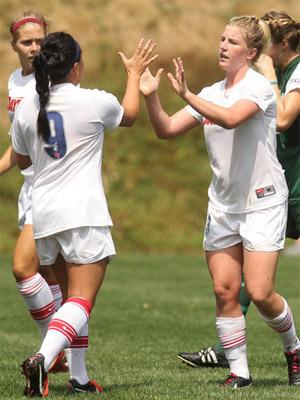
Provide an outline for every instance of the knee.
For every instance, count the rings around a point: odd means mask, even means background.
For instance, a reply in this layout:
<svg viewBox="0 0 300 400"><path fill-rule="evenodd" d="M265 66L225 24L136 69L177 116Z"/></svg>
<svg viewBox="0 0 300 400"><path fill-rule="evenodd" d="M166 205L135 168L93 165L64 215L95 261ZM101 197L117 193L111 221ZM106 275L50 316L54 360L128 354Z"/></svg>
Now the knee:
<svg viewBox="0 0 300 400"><path fill-rule="evenodd" d="M38 262L37 264L33 258L30 263L29 262L23 258L19 257L14 257L13 261L12 270L14 276L17 281L21 280L33 275L38 272L39 267Z"/></svg>
<svg viewBox="0 0 300 400"><path fill-rule="evenodd" d="M237 291L234 290L231 286L222 284L215 284L214 287L214 291L216 299L219 304L225 304L231 301L236 298L237 298Z"/></svg>
<svg viewBox="0 0 300 400"><path fill-rule="evenodd" d="M264 290L263 288L252 287L254 288L247 288L247 291L249 296L255 305L259 308L267 303L268 303L269 299L271 298L272 292L268 290Z"/></svg>

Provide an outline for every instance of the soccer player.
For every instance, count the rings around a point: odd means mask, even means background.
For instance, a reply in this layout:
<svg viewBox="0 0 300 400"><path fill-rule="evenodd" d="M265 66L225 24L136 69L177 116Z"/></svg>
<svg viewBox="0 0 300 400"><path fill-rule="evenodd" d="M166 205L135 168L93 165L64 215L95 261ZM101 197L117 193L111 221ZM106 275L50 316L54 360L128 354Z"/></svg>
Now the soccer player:
<svg viewBox="0 0 300 400"><path fill-rule="evenodd" d="M210 273L213 281L217 311L216 325L219 338L229 363L230 373L222 386L235 389L250 386L252 382L248 366L246 346L246 324L239 302L241 276L243 271L247 293L259 311L263 320L277 332L282 342L288 364L289 384L294 385L300 384L300 342L296 334L292 314L285 299L273 290L279 252L284 247L288 191L283 170L276 156L276 97L269 80L251 68L261 53L269 33L266 23L253 16L233 17L224 28L219 48L219 66L226 71L226 79L204 89L197 95L191 93L186 84L183 64L180 58L174 59L175 77L169 72L168 76L176 93L189 105L170 117L161 106L157 92L162 68L154 77L148 69L142 77L140 89L144 95L152 124L158 137L164 139L169 139L184 133L201 122L204 126L204 133L213 176L208 192L209 198L207 219L204 236L204 247Z"/></svg>
<svg viewBox="0 0 300 400"><path fill-rule="evenodd" d="M284 169L289 191L287 228L286 237L299 240L295 243L299 243L300 231L300 187L299 183L300 175L300 57L299 53L300 35L300 25L287 12L272 10L267 13L261 18L269 24L271 35L271 45L260 58L258 64L260 70L271 82L277 96L277 131L281 134L277 134L277 156ZM177 356L188 365L195 367L229 367L222 345L219 341L212 347L208 347L196 352L189 352L181 353ZM240 294L240 303L245 316L247 312L250 300L245 291L243 282Z"/></svg>
<svg viewBox="0 0 300 400"><path fill-rule="evenodd" d="M43 271L39 271L39 262L33 238L32 227L31 201L32 181L33 169L30 167L22 172L24 179L18 202L18 214L20 233L16 245L13 258L13 273L17 283L17 287L26 304L31 316L38 326L41 336L45 336L48 324L56 310L60 307L62 299L61 290L51 269L47 266ZM11 44L13 49L19 57L20 67L10 75L8 86L8 111L10 120L13 121L16 110L22 98L31 93L35 92L35 82L32 63L35 55L39 52L41 43L46 34L48 24L44 16L34 11L29 10L22 13L10 24ZM16 162L14 153L10 145L0 161L0 176L15 166ZM68 371L67 366L60 356L52 367L53 372ZM57 265L62 262L59 258Z"/></svg>
<svg viewBox="0 0 300 400"><path fill-rule="evenodd" d="M128 74L126 91L121 105L114 95L98 90L89 90L78 87L83 73L83 56L80 46L68 33L56 32L47 36L42 44L40 53L33 58L38 95L26 97L19 107L12 126L12 141L18 164L21 169L27 168L32 162L34 170L34 182L32 194L33 204L33 230L41 265L52 265L60 253L65 260L68 283L68 298L54 316L49 324L47 333L38 352L24 361L22 365L26 380L25 394L29 397L48 395L48 383L47 372L54 359L60 351L69 346L86 325L105 275L106 268L110 259L115 253L114 244L110 233L111 219L109 214L102 184L101 171L104 132L120 126L132 126L139 112L139 79L145 68L158 56L151 56L156 45L150 40L146 42L141 40L133 56L129 59L121 52L120 56ZM79 392L89 391L88 387L93 386L96 392L103 392L103 388L97 384L89 381L79 386ZM79 383L71 379L68 390L75 392Z"/></svg>

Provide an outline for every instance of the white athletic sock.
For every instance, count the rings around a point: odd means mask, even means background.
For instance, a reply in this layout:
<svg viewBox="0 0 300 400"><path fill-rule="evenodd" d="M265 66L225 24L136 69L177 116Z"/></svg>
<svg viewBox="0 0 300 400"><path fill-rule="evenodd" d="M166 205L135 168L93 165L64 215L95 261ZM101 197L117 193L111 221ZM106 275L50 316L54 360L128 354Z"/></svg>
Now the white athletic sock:
<svg viewBox="0 0 300 400"><path fill-rule="evenodd" d="M49 284L49 287L52 293L54 301L55 307L56 312L61 306L62 302L62 293L59 285L57 284Z"/></svg>
<svg viewBox="0 0 300 400"><path fill-rule="evenodd" d="M70 379L76 379L78 383L83 385L90 381L88 375L86 368L86 362L85 360L86 352L88 349L88 321L77 337L73 341L69 348L64 350L67 358L70 374Z"/></svg>
<svg viewBox="0 0 300 400"><path fill-rule="evenodd" d="M296 334L294 322L292 313L285 299L283 298L284 304L284 309L282 313L278 316L272 319L265 316L261 314L262 319L266 322L268 326L269 326L278 333L282 341L285 352L293 351L300 348L300 342Z"/></svg>
<svg viewBox="0 0 300 400"><path fill-rule="evenodd" d="M45 358L45 370L48 371L53 361L60 351L70 346L77 334L77 332L80 332L86 324L89 318L92 307L91 303L85 299L80 297L71 297L66 301L56 313L49 324L48 331L39 351Z"/></svg>
<svg viewBox="0 0 300 400"><path fill-rule="evenodd" d="M246 328L245 319L243 315L240 317L216 317L216 325L219 338L221 342L227 359L229 363L230 368L230 372L238 376L248 379L250 375L249 371L247 358L246 339Z"/></svg>
<svg viewBox="0 0 300 400"><path fill-rule="evenodd" d="M43 340L47 332L48 325L52 318L55 312L55 307L52 294L50 289L48 285L42 276L38 272L36 274L28 278L16 282L19 291L23 298L32 317L36 323L39 329L42 338Z"/></svg>

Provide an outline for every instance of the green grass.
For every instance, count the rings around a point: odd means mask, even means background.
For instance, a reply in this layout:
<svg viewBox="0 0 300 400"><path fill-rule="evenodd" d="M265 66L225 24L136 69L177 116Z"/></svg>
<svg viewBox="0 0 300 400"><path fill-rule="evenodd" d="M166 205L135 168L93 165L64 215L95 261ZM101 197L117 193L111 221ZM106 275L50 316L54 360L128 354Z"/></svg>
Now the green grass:
<svg viewBox="0 0 300 400"><path fill-rule="evenodd" d="M215 342L214 305L210 280L203 257L197 256L173 255L138 255L120 255L113 260L90 322L90 350L87 357L90 376L106 387L105 399L125 400L187 400L200 399L295 400L300 398L300 387L288 387L286 366L278 338L260 319L254 307L250 308L248 318L248 342L249 360L254 383L253 387L240 392L222 391L217 386L225 378L226 370L204 370L188 368L175 357L178 351L197 351L204 345L211 345ZM23 359L38 349L39 339L37 331L26 311L21 298L17 293L10 270L8 258L2 257L0 275L1 306L0 311L1 356L0 365L0 399L22 399L23 380L18 366ZM294 312L299 329L300 319L299 279L300 275L299 260L281 257L278 275L278 289L288 300ZM66 393L67 375L50 375L50 399L71 398ZM80 398L97 398L92 395Z"/></svg>

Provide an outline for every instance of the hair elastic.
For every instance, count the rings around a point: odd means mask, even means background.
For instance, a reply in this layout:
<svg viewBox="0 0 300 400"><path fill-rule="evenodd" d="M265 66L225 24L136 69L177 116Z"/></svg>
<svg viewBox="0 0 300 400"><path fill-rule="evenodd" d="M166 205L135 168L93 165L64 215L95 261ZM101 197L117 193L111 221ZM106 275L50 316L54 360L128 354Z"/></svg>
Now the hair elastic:
<svg viewBox="0 0 300 400"><path fill-rule="evenodd" d="M74 62L78 62L80 61L81 53L81 48L79 44L76 40L74 40L76 45L76 53Z"/></svg>
<svg viewBox="0 0 300 400"><path fill-rule="evenodd" d="M44 27L46 27L46 23L43 21L35 17L27 17L29 18L25 18L13 24L12 29L11 27L11 32L12 34L21 26L27 23L31 22L36 23Z"/></svg>

